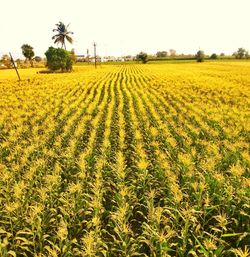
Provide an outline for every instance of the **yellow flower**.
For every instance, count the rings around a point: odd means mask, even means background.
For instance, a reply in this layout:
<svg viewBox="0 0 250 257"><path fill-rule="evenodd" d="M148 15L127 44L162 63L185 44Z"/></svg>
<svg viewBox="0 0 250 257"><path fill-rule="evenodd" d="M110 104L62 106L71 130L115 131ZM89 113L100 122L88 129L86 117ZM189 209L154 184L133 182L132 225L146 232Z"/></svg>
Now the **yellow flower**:
<svg viewBox="0 0 250 257"><path fill-rule="evenodd" d="M235 253L237 257L250 257L250 249L246 246L245 245L244 250L239 248L234 250Z"/></svg>
<svg viewBox="0 0 250 257"><path fill-rule="evenodd" d="M141 140L142 138L142 136L139 130L136 130L134 134L135 139L137 140Z"/></svg>
<svg viewBox="0 0 250 257"><path fill-rule="evenodd" d="M238 163L233 165L230 167L230 170L231 174L237 177L239 177L243 175L245 171L245 169Z"/></svg>
<svg viewBox="0 0 250 257"><path fill-rule="evenodd" d="M84 255L82 256L94 256L95 254L96 243L96 239L94 233L94 231L91 231L82 238L83 244Z"/></svg>
<svg viewBox="0 0 250 257"><path fill-rule="evenodd" d="M154 137L156 137L158 135L158 131L155 127L151 127L150 130L151 135Z"/></svg>
<svg viewBox="0 0 250 257"><path fill-rule="evenodd" d="M146 170L148 166L148 161L144 159L142 159L137 162L137 167L142 170Z"/></svg>
<svg viewBox="0 0 250 257"><path fill-rule="evenodd" d="M57 235L61 241L66 239L68 234L67 223L62 219L64 218L61 218L57 232Z"/></svg>
<svg viewBox="0 0 250 257"><path fill-rule="evenodd" d="M20 202L11 202L7 204L6 202L5 209L8 213L12 213L13 212L19 208L20 208L21 205Z"/></svg>
<svg viewBox="0 0 250 257"><path fill-rule="evenodd" d="M205 245L206 250L211 251L216 250L217 249L216 242L212 241L214 240L209 239L205 239L203 242L204 247Z"/></svg>
<svg viewBox="0 0 250 257"><path fill-rule="evenodd" d="M225 230L226 232L227 230L227 225L229 224L227 215L225 214L227 213L222 212L222 213L214 217L217 221L218 222L218 226Z"/></svg>
<svg viewBox="0 0 250 257"><path fill-rule="evenodd" d="M78 182L74 183L69 184L68 189L69 193L73 194L77 192L77 193L80 192L81 192L81 184Z"/></svg>

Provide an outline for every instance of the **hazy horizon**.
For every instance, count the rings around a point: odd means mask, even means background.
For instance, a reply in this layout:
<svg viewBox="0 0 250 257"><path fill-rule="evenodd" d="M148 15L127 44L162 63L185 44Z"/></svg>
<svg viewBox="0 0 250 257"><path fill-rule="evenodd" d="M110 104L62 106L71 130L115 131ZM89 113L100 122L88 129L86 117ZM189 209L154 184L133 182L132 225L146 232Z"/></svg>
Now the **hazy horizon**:
<svg viewBox="0 0 250 257"><path fill-rule="evenodd" d="M67 43L67 50L74 48L77 54L86 54L87 48L92 55L93 49L92 42L97 41L97 54L104 56L111 56L134 55L141 51L145 51L149 54L154 54L158 51L167 51L174 48L178 54L194 54L201 48L206 54L217 53L233 54L240 46L250 50L250 35L249 31L250 17L248 13L250 3L246 0L231 1L219 0L192 0L188 1L182 0L156 0L152 1L146 0L126 0L128 1L110 0L105 1L97 0L88 1L72 0L69 5L65 0L55 0L51 2L47 0L37 2L30 0L19 1L15 0L11 0L0 3L2 23L2 38L0 46L0 55L10 52L16 57L21 56L21 45L26 43L34 47L35 54L42 56L49 46L54 46L52 38L55 24L61 21L66 25L70 23L69 30L74 32L72 45Z"/></svg>

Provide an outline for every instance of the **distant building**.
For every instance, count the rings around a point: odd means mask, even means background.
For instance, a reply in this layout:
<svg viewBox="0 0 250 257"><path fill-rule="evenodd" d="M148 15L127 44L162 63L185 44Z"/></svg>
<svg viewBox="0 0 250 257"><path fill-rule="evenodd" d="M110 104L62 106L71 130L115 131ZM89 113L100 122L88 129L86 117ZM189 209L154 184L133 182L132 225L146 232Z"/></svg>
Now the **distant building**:
<svg viewBox="0 0 250 257"><path fill-rule="evenodd" d="M124 59L126 61L132 61L136 58L130 55L127 56L125 56Z"/></svg>
<svg viewBox="0 0 250 257"><path fill-rule="evenodd" d="M89 62L95 62L95 57L94 56L90 56L89 58ZM96 56L96 61L98 62L102 62L102 58L100 56Z"/></svg>
<svg viewBox="0 0 250 257"><path fill-rule="evenodd" d="M116 57L112 56L106 56L102 58L103 62L112 62L116 61Z"/></svg>
<svg viewBox="0 0 250 257"><path fill-rule="evenodd" d="M87 60L86 61L87 57L84 55L76 55L76 61L79 62L86 62Z"/></svg>
<svg viewBox="0 0 250 257"><path fill-rule="evenodd" d="M123 57L119 57L115 60L119 62L124 62L125 60L125 58Z"/></svg>

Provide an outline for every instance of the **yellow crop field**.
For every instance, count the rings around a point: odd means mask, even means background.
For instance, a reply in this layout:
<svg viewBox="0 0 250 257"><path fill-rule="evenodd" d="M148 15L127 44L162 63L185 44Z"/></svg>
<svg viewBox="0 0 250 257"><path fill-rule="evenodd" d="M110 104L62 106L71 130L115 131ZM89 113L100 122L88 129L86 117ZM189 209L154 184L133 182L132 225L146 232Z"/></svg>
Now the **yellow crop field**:
<svg viewBox="0 0 250 257"><path fill-rule="evenodd" d="M75 66L73 73L59 74L39 74L37 69L20 69L22 81L18 84L14 70L0 70L0 257L23 256L50 257L88 256L119 257L138 256L165 257L172 256L221 257L250 257L250 80L250 62L206 62L205 63L101 65L96 70L91 66Z"/></svg>

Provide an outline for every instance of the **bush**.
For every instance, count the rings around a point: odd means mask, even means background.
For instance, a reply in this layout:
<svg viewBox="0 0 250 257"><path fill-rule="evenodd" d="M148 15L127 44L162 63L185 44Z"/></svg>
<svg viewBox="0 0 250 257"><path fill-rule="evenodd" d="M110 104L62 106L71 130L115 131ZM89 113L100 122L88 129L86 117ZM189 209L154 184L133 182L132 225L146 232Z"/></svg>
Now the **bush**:
<svg viewBox="0 0 250 257"><path fill-rule="evenodd" d="M246 57L247 58L248 58L247 55L248 57L248 52L243 48L238 48L238 50L235 54L234 52L236 59L242 59Z"/></svg>
<svg viewBox="0 0 250 257"><path fill-rule="evenodd" d="M217 54L213 53L210 57L210 59L217 59L218 58Z"/></svg>
<svg viewBox="0 0 250 257"><path fill-rule="evenodd" d="M148 58L148 57L147 53L141 52L136 56L136 59L139 61L143 61L141 62L145 64L146 62L147 64Z"/></svg>
<svg viewBox="0 0 250 257"><path fill-rule="evenodd" d="M73 62L71 57L71 53L63 49L59 48L57 48L49 47L49 48L45 53L45 55L47 59L47 68L48 66L49 70L54 71L60 70L63 72L67 71L68 72L72 70L72 66Z"/></svg>
<svg viewBox="0 0 250 257"><path fill-rule="evenodd" d="M203 62L205 57L205 55L203 51L199 50L196 55L196 58L197 62Z"/></svg>
<svg viewBox="0 0 250 257"><path fill-rule="evenodd" d="M35 56L34 59L36 62L41 62L42 60L43 59L39 56Z"/></svg>
<svg viewBox="0 0 250 257"><path fill-rule="evenodd" d="M3 58L0 60L0 64L1 62L4 66L2 67L7 68L12 68L12 66L13 66L10 58L9 55L5 54L1 57Z"/></svg>
<svg viewBox="0 0 250 257"><path fill-rule="evenodd" d="M27 61L28 59L31 65L32 68L33 66L33 61L32 59L35 54L33 50L33 47L27 44L23 44L21 48L22 50L22 52L23 54Z"/></svg>

